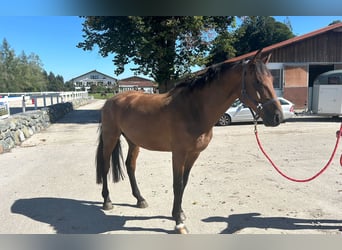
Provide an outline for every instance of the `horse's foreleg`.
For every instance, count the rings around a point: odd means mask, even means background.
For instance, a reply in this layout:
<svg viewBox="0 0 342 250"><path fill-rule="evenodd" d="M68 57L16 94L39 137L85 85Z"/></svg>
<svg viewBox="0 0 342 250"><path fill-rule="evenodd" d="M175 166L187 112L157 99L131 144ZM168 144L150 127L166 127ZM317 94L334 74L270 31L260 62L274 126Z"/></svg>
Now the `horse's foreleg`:
<svg viewBox="0 0 342 250"><path fill-rule="evenodd" d="M187 184L190 172L193 165L200 153L198 152L193 153L188 153L186 157L181 155L173 154L173 168L174 182L173 186L174 190L174 201L172 215L175 220L176 224L176 232L181 233L189 233L183 222L186 218L181 205L182 203L182 199L184 192L185 188Z"/></svg>
<svg viewBox="0 0 342 250"><path fill-rule="evenodd" d="M195 152L193 153L189 153L186 160L185 165L184 173L183 178L183 180L184 190L187 184L190 172L191 169L194 163L197 159L200 154L199 152Z"/></svg>
<svg viewBox="0 0 342 250"><path fill-rule="evenodd" d="M129 148L126 161L126 166L131 186L133 196L137 199L137 207L141 208L145 208L148 207L148 204L141 194L137 184L135 176L136 164L136 160L138 156L139 152L139 147L131 142L126 138L129 146Z"/></svg>
<svg viewBox="0 0 342 250"><path fill-rule="evenodd" d="M173 204L172 215L176 223L176 232L181 233L187 233L187 230L183 222L186 218L184 213L182 209L182 200L184 189L184 175L185 157L185 153L179 153L173 152L172 156L173 172L173 184L174 200Z"/></svg>

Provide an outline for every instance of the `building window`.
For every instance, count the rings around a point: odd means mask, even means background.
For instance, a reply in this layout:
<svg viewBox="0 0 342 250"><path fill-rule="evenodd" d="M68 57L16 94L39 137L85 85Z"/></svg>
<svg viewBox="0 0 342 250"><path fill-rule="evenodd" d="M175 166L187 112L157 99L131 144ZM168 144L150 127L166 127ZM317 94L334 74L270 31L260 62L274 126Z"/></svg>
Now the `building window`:
<svg viewBox="0 0 342 250"><path fill-rule="evenodd" d="M99 75L95 74L91 75L90 74L90 79L99 79Z"/></svg>
<svg viewBox="0 0 342 250"><path fill-rule="evenodd" d="M273 87L276 89L282 89L282 81L283 83L282 74L282 69L270 69L270 71L273 77Z"/></svg>

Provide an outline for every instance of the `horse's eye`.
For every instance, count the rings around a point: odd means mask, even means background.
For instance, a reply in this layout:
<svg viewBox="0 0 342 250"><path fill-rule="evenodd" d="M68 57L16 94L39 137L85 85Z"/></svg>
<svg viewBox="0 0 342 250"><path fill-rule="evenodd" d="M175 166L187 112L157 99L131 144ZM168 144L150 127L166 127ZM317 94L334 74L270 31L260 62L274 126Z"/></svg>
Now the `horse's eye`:
<svg viewBox="0 0 342 250"><path fill-rule="evenodd" d="M259 81L256 81L254 85L256 89L259 89L263 87L263 83Z"/></svg>

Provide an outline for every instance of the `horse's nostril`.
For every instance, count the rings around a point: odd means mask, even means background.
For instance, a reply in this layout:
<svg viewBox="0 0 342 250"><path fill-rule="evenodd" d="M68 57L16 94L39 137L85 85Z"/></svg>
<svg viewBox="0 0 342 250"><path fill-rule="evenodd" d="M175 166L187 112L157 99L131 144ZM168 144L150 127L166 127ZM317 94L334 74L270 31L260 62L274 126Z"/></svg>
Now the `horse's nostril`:
<svg viewBox="0 0 342 250"><path fill-rule="evenodd" d="M282 120L282 114L280 113L276 113L274 118L275 124L280 124Z"/></svg>

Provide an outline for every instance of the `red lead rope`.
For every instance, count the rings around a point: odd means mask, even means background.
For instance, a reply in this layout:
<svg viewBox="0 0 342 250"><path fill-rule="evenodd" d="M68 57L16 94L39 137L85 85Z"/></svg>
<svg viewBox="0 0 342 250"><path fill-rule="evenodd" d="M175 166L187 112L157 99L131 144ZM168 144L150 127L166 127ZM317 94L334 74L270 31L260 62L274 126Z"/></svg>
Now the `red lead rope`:
<svg viewBox="0 0 342 250"><path fill-rule="evenodd" d="M271 164L277 172L285 178L291 181L296 182L308 182L315 179L316 178L322 174L328 167L331 163L336 153L340 139L342 135L342 124L341 122L340 130L336 132L337 139L336 142L334 149L330 158L326 165L321 169L318 173L311 177L306 179L296 179L288 176L283 173L275 164L265 151L261 144L258 134L257 127L257 123L255 123L255 129L254 131L258 145L260 149L267 159ZM340 161L341 167L342 165L342 155L341 153Z"/></svg>

